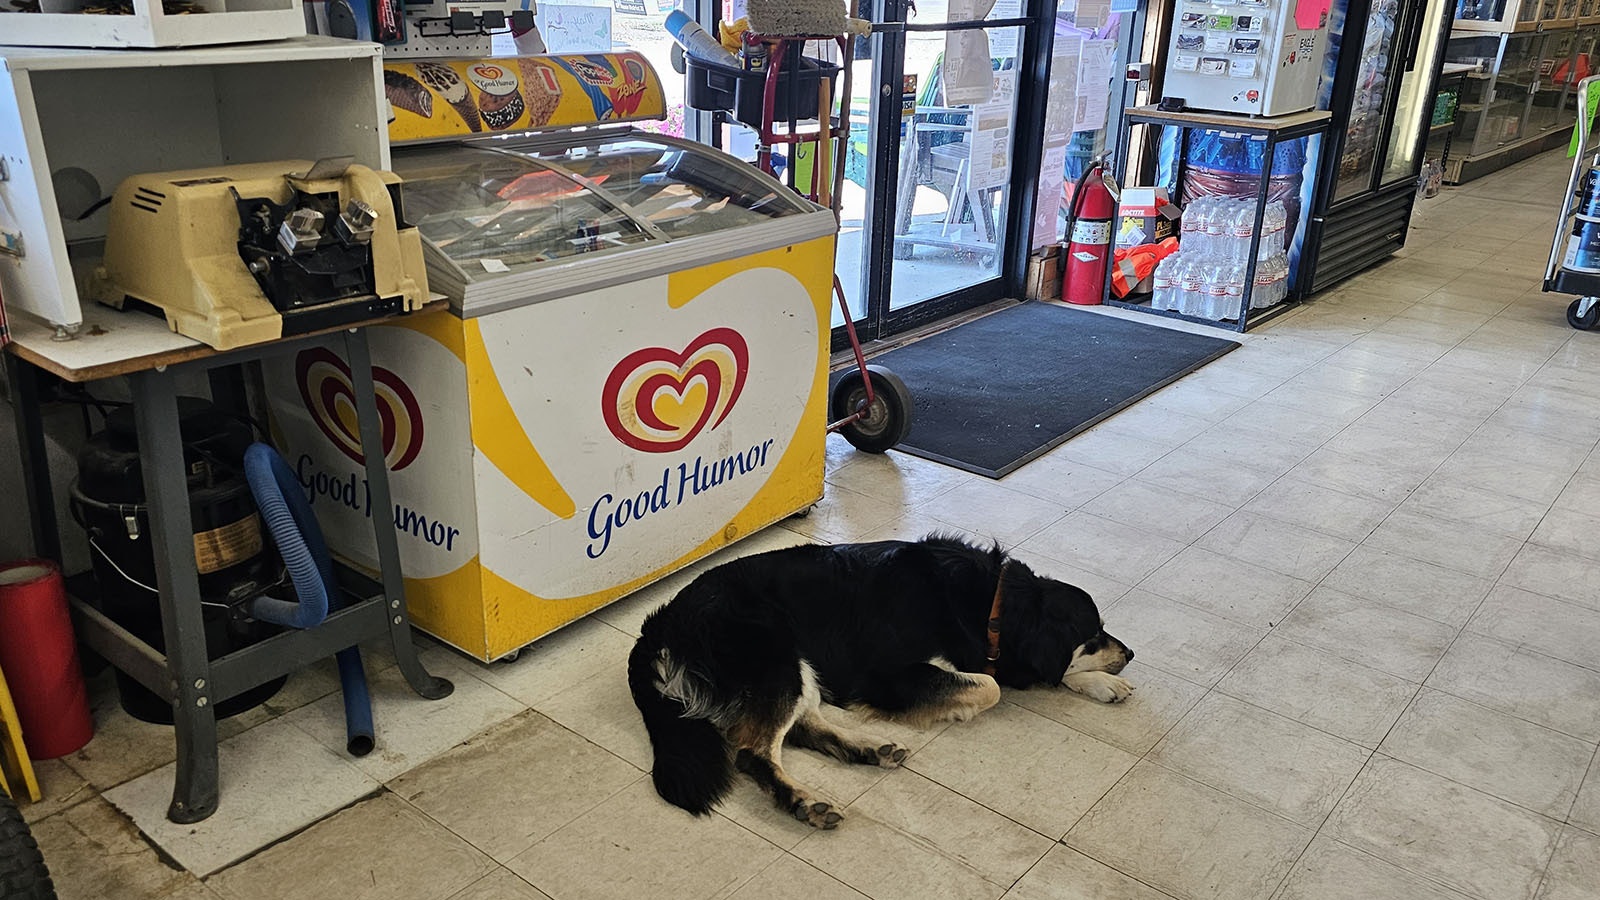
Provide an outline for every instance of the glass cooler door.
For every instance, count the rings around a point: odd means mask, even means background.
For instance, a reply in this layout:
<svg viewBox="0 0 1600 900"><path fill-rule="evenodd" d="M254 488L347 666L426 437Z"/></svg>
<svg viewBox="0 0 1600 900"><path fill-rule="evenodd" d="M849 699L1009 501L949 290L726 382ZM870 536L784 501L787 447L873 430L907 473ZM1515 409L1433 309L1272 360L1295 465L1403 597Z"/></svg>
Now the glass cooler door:
<svg viewBox="0 0 1600 900"><path fill-rule="evenodd" d="M563 170L516 156L460 144L394 152L393 168L404 180L404 213L421 231L426 250L457 267L469 283L524 272L540 265L581 255L648 243L655 237L624 211Z"/></svg>
<svg viewBox="0 0 1600 900"><path fill-rule="evenodd" d="M587 141L567 135L558 143L537 139L507 143L503 150L565 171L634 217L643 226L670 241L719 232L813 211L815 207L751 166L706 150L700 145L663 136L630 131L619 134L600 134Z"/></svg>
<svg viewBox="0 0 1600 900"><path fill-rule="evenodd" d="M476 283L526 272L558 261L724 232L784 217L808 214L817 208L751 167L676 138L620 129L585 135L568 134L510 140L500 139L395 150L393 168L404 180L404 214L417 224L433 265L444 263L459 270L461 283Z"/></svg>
<svg viewBox="0 0 1600 900"><path fill-rule="evenodd" d="M1373 0L1364 33L1365 37L1352 94L1348 126L1344 138L1333 197L1333 204L1371 191L1389 109L1390 79L1396 67L1396 51L1402 38L1401 29L1404 10L1399 0Z"/></svg>

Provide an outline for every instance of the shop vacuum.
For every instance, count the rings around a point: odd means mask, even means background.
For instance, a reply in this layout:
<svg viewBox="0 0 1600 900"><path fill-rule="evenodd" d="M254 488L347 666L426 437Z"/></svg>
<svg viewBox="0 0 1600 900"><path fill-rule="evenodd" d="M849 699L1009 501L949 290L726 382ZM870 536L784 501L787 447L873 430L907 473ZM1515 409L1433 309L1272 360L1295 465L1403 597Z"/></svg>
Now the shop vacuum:
<svg viewBox="0 0 1600 900"><path fill-rule="evenodd" d="M208 654L212 660L257 642L280 629L247 616L248 600L283 581L283 566L265 541L260 517L243 470L243 454L253 439L251 426L198 398L183 397L178 404ZM147 505L132 406L118 406L106 416L104 430L92 435L78 455L78 479L71 492L70 508L74 518L87 532L100 612L160 652L165 650ZM117 677L121 706L131 715L146 722L172 724L172 706L119 670ZM215 705L221 719L255 708L274 695L286 680L282 677Z"/></svg>
<svg viewBox="0 0 1600 900"><path fill-rule="evenodd" d="M285 627L310 628L320 624L336 604L331 561L311 509L290 469L268 445L254 442L253 425L199 398L180 397L178 407L208 656L214 660L260 641ZM124 405L107 414L105 428L91 437L78 456L78 479L71 494L71 513L88 534L100 612L161 652L164 647L148 513L132 408ZM370 702L358 649L350 647L336 654L345 700L350 752L361 756L374 746ZM130 715L151 723L172 724L172 707L120 670L117 674L120 704ZM287 680L281 677L214 705L218 719L238 714L268 701ZM294 600L277 599L272 593L287 593L291 583Z"/></svg>

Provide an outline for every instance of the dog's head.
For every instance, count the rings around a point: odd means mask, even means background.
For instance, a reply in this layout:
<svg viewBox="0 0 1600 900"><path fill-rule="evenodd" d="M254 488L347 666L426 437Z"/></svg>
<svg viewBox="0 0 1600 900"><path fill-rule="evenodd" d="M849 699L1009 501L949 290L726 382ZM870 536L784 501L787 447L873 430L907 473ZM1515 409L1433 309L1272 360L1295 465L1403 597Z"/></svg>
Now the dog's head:
<svg viewBox="0 0 1600 900"><path fill-rule="evenodd" d="M996 664L996 679L1009 686L1024 687L1035 684L1059 684L1067 674L1095 671L1119 673L1134 656L1133 650L1104 630L1104 623L1090 594L1075 586L1036 574L1014 559L1007 568L1000 626L1000 654Z"/></svg>

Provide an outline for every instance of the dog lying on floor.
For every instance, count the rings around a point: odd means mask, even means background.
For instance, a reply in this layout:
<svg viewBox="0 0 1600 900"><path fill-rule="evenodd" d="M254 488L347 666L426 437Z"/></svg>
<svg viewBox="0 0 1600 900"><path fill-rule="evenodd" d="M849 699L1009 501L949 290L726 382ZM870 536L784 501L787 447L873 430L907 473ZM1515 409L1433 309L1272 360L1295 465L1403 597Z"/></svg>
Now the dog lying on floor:
<svg viewBox="0 0 1600 900"><path fill-rule="evenodd" d="M645 621L629 660L629 683L654 748L653 782L662 798L696 815L708 813L730 791L735 769L748 775L786 811L817 828L834 828L842 814L787 776L779 757L784 740L852 763L896 767L909 753L904 747L841 730L821 717L823 701L918 725L969 719L1000 701L1000 685L1017 688L1059 684L1108 704L1126 699L1133 687L1117 675L1135 654L1106 631L1092 598L1079 588L1036 574L997 548L987 549L935 534L920 541L798 546L737 559L703 573Z"/></svg>

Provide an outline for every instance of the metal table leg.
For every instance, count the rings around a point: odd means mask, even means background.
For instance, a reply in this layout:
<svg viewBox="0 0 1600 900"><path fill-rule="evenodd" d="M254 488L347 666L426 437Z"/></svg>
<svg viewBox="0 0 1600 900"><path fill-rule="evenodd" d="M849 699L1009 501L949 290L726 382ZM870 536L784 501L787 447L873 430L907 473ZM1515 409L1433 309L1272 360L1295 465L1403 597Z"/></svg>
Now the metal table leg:
<svg viewBox="0 0 1600 900"><path fill-rule="evenodd" d="M167 667L175 688L176 778L168 819L181 824L199 822L214 813L219 799L216 719L211 701L210 668L193 546L193 529L173 375L170 371L154 370L131 374L138 443L140 448L162 618Z"/></svg>
<svg viewBox="0 0 1600 900"><path fill-rule="evenodd" d="M400 668L413 690L426 699L435 700L449 696L454 689L451 681L428 674L418 659L412 642L394 520L394 508L387 480L388 473L366 330L354 329L345 333L346 354L350 366L368 486L374 511L371 517L375 535L393 648Z"/></svg>
<svg viewBox="0 0 1600 900"><path fill-rule="evenodd" d="M62 564L62 555L38 393L38 372L33 366L10 354L4 354L14 416L18 437L27 508L31 525L35 554Z"/></svg>

